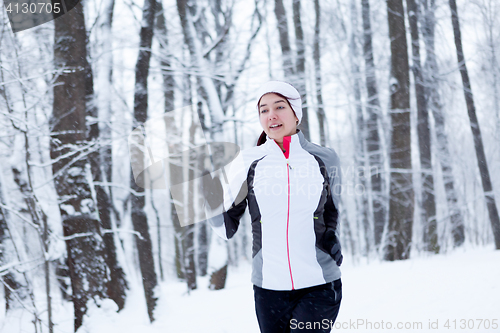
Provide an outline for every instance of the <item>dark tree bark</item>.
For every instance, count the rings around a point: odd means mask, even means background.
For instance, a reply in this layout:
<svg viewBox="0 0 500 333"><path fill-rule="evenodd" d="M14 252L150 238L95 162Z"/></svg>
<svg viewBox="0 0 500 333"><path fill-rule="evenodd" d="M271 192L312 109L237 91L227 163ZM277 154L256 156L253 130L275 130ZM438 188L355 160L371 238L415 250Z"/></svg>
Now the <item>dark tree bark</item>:
<svg viewBox="0 0 500 333"><path fill-rule="evenodd" d="M389 37L391 41L391 78L390 82L391 100L391 109L390 109L392 128L390 154L390 196L387 241L385 245L384 258L391 261L396 260L409 259L411 245L414 207L414 197L411 168L410 106L408 53L404 15L404 10L402 0L387 0L389 31Z"/></svg>
<svg viewBox="0 0 500 333"><path fill-rule="evenodd" d="M418 119L417 128L420 157L421 172L422 200L422 207L421 222L424 228L423 238L425 250L439 254L439 247L437 230L436 211L436 205L434 193L434 182L432 164L431 147L431 143L427 102L425 94L425 85L422 72L420 53L420 42L418 25L419 9L415 0L407 0L407 9L410 26L412 45L412 69L415 82L415 89L417 104Z"/></svg>
<svg viewBox="0 0 500 333"><path fill-rule="evenodd" d="M422 29L426 50L425 73L425 77L426 97L428 101L428 106L432 113L434 120L436 135L437 155L440 162L443 178L454 243L454 246L460 246L465 240L463 219L461 211L457 201L457 194L455 190L451 157L448 146L448 141L445 126L445 120L440 99L439 86L439 70L436 57L434 41L435 29L435 19L434 15L435 9L435 0L424 0L422 3L425 14L423 18Z"/></svg>
<svg viewBox="0 0 500 333"><path fill-rule="evenodd" d="M275 0L275 12L280 39L280 42L282 54L283 68L285 75L287 79L293 78L294 72L290 43L288 32L288 22L284 5L282 0Z"/></svg>
<svg viewBox="0 0 500 333"><path fill-rule="evenodd" d="M315 91L317 103L317 114L319 126L320 136L320 142L321 146L326 146L327 141L325 128L327 124L326 123L326 119L323 102L322 95L321 63L320 62L321 55L320 54L320 33L321 15L321 11L320 7L319 0L314 0L315 10L315 16L314 45L313 53L315 73L315 83L316 91Z"/></svg>
<svg viewBox="0 0 500 333"><path fill-rule="evenodd" d="M373 52L371 22L369 0L362 0L363 38L363 48L365 64L365 69L367 96L367 109L368 118L365 123L367 133L366 138L367 153L369 158L372 198L374 225L374 242L377 249L380 245L385 224L385 215L386 209L382 191L383 180L381 171L383 167L382 158L382 152L380 142L378 120L381 109L378 94L377 82Z"/></svg>
<svg viewBox="0 0 500 333"><path fill-rule="evenodd" d="M51 157L53 161L52 170L55 177L55 186L60 202L59 206L63 223L64 236L68 237L66 241L68 260L68 266L72 284L75 321L75 331L80 327L87 308L87 300L106 296L106 286L108 282L104 257L104 244L100 235L99 223L95 218L95 203L92 198L90 187L87 181L87 164L81 151L85 149L86 139L86 77L87 59L85 21L82 4L78 4L70 11L54 21L55 29L54 60L55 66L60 72L54 87L53 116L51 122L52 126Z"/></svg>
<svg viewBox="0 0 500 333"><path fill-rule="evenodd" d="M154 294L154 290L157 285L157 278L155 270L152 246L147 216L144 210L145 202L145 190L137 185L131 171L131 188L135 191L131 195L132 217L132 221L134 228L143 238L136 237L136 242L148 313L150 321L154 321L153 312L155 308L157 299ZM142 26L140 32L140 48L135 70L134 118L135 119L134 128L140 126L145 123L148 117L148 86L147 82L148 78L151 54L151 49L155 16L156 4L156 0L145 0L143 10ZM142 152L137 152L131 156L131 163L136 163L140 170L144 170L144 161ZM140 141L139 145L144 146Z"/></svg>
<svg viewBox="0 0 500 333"><path fill-rule="evenodd" d="M310 131L308 119L307 94L306 92L305 57L305 48L304 35L301 20L301 4L300 0L293 0L293 18L295 30L297 55L296 62L295 86L301 95L302 103L302 110L303 114L301 122L299 126L306 140L310 140Z"/></svg>
<svg viewBox="0 0 500 333"><path fill-rule="evenodd" d="M455 42L458 62L462 79L463 87L474 143L478 165L489 216L495 241L496 249L500 249L500 220L498 211L495 200L494 193L489 172L479 124L476 113L471 85L465 61L461 38L461 33L456 1L454 0L449 0Z"/></svg>

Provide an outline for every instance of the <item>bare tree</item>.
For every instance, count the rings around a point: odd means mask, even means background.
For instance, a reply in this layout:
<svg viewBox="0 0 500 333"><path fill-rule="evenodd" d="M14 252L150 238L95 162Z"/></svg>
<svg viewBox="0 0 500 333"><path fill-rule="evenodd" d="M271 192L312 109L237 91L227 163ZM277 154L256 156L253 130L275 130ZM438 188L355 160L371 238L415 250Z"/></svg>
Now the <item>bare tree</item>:
<svg viewBox="0 0 500 333"><path fill-rule="evenodd" d="M314 43L313 52L315 75L315 90L317 105L317 114L319 126L320 136L320 145L325 146L327 141L326 134L326 119L323 102L322 93L321 65L320 59L321 59L320 47L321 15L321 10L319 0L314 0L315 12L315 18Z"/></svg>
<svg viewBox="0 0 500 333"><path fill-rule="evenodd" d="M425 249L435 253L439 253L439 247L437 231L436 210L436 205L434 193L434 183L431 152L431 140L428 115L427 100L425 94L425 88L421 65L420 52L420 43L418 23L419 12L419 8L415 0L407 0L407 9L410 26L412 45L412 69L415 82L415 91L417 103L418 120L417 127L421 169L422 203L421 222L424 227L424 232L423 236Z"/></svg>
<svg viewBox="0 0 500 333"><path fill-rule="evenodd" d="M366 143L370 169L371 190L374 222L374 242L378 249L381 241L385 223L385 204L383 198L382 187L383 181L381 172L383 167L379 131L379 116L381 109L378 94L378 90L373 51L372 35L369 0L362 0L363 37L364 36L363 50L365 62L365 70L367 95L367 108L368 118L365 123L367 133L366 138Z"/></svg>
<svg viewBox="0 0 500 333"><path fill-rule="evenodd" d="M295 86L301 95L303 116L299 127L307 140L310 140L310 131L308 117L306 82L306 77L305 68L306 64L304 35L302 27L301 16L301 4L300 0L293 0L293 19L294 23L296 40L295 41L297 53L296 62L296 71L294 79Z"/></svg>
<svg viewBox="0 0 500 333"><path fill-rule="evenodd" d="M155 29L158 31L154 34L159 43L160 51L159 53L161 70L163 81L163 88L165 112L173 111L175 107L175 82L174 77L169 73L172 69L171 65L172 55L169 49L169 32L167 28L164 11L164 9L161 2L157 2L157 13ZM158 237L157 236L158 248L158 259L161 278L163 280L162 248L161 229L158 221L157 229ZM170 194L171 206L171 218L174 222L175 212L175 206L172 198ZM176 252L176 265L178 268L177 261L178 256ZM175 248L177 249L177 239L175 239L176 244ZM179 275L180 270L178 270Z"/></svg>
<svg viewBox="0 0 500 333"><path fill-rule="evenodd" d="M421 2L424 14L422 18L422 31L424 39L426 51L425 69L424 74L427 104L433 115L436 135L437 156L440 162L443 178L447 203L452 229L453 238L455 246L460 246L464 241L464 224L462 214L458 202L454 179L448 140L445 128L445 121L442 104L440 100L439 77L439 71L435 51L435 15L435 0L425 0Z"/></svg>
<svg viewBox="0 0 500 333"><path fill-rule="evenodd" d="M389 37L391 41L391 79L390 83L391 101L390 113L392 126L390 156L390 188L389 219L386 244L385 245L384 258L391 261L396 260L408 259L410 253L412 234L414 203L414 196L412 178L410 123L410 106L408 50L404 17L404 10L402 0L387 0L387 6L389 29Z"/></svg>
<svg viewBox="0 0 500 333"><path fill-rule="evenodd" d="M473 3L479 8L486 36L486 49L487 51L485 55L487 65L486 74L489 74L490 79L488 83L491 87L493 96L493 104L496 120L496 125L497 139L500 143L500 68L498 62L498 47L497 43L498 29L498 18L500 15L500 4L494 0L474 0Z"/></svg>
<svg viewBox="0 0 500 333"><path fill-rule="evenodd" d="M367 188L365 174L360 170L365 170L366 152L365 142L366 130L361 97L361 73L358 62L359 56L357 36L358 30L358 15L356 2L352 1L350 6L352 30L349 45L349 50L352 80L353 80L353 88L355 101L356 117L356 143L355 156L356 184L360 184L365 189ZM367 257L370 252L372 244L372 234L369 213L368 194L364 191L361 196L356 196L358 208L358 220L362 226L364 237L364 253Z"/></svg>
<svg viewBox="0 0 500 333"><path fill-rule="evenodd" d="M4 265L7 264L6 260L8 244L9 240L8 233L9 233L7 219L7 215L3 207L0 207L0 265ZM11 291L15 290L18 284L15 279L13 275L10 271L4 272L2 271L0 274L0 280L3 286L4 291L4 295L5 307L7 311L10 309L13 296ZM0 181L0 204L5 207L5 202L3 196L2 184Z"/></svg>
<svg viewBox="0 0 500 333"><path fill-rule="evenodd" d="M232 70L230 75L224 80L226 94L218 95L217 86L213 80L218 76L208 70L214 66L210 60L210 52L218 47L225 34L229 33L229 29L232 25L231 20L231 9L227 8L225 12L219 14L226 18L224 25L228 28L221 30L223 35L216 34L209 39L215 41L207 46L203 44L209 31L204 25L201 14L202 10L197 8L196 3L190 3L186 0L177 0L177 7L183 32L185 43L189 51L191 66L197 74L197 91L204 101L209 112L211 126L207 128L212 142L221 142L225 140L222 130L228 105L233 105L234 91L235 85L244 69L250 56L251 44L256 37L262 23L262 19L256 2L251 28L252 34L248 42L243 60L235 66L236 70ZM224 286L227 271L225 263L222 267L218 267L213 276L214 286ZM221 248L217 253L227 253L226 247L221 239L212 233L211 246ZM221 167L220 162L220 154L224 152L215 150L212 157L213 163L213 170L217 170ZM225 56L226 61L231 63L231 53L226 51ZM258 25L254 25L254 18L258 19ZM203 115L200 115L200 120L204 123ZM220 260L226 262L227 258Z"/></svg>
<svg viewBox="0 0 500 333"><path fill-rule="evenodd" d="M495 200L494 193L489 172L479 124L476 113L471 85L465 61L461 37L461 33L456 1L454 0L449 0L455 42L458 62L462 79L463 87L474 143L478 165L481 177L484 194L495 242L496 249L500 249L500 220L498 211Z"/></svg>
<svg viewBox="0 0 500 333"><path fill-rule="evenodd" d="M294 69L291 50L290 41L288 33L288 22L284 5L282 0L275 0L275 12L280 40L282 55L283 68L286 78L292 78L294 74Z"/></svg>
<svg viewBox="0 0 500 333"><path fill-rule="evenodd" d="M68 264L72 287L75 318L75 331L81 326L88 300L106 296L107 270L104 258L104 244L100 235L101 231L96 216L96 208L88 181L88 165L85 159L86 151L94 148L87 143L86 130L87 95L86 90L88 65L87 61L85 21L82 4L77 4L74 9L54 21L55 30L54 53L55 66L59 73L54 89L51 150L52 168L55 179L55 186L59 199L59 204L67 246Z"/></svg>
<svg viewBox="0 0 500 333"><path fill-rule="evenodd" d="M157 285L157 281L152 250L152 246L147 216L144 210L145 202L145 190L137 184L131 171L131 187L135 193L131 193L132 221L134 228L142 237L136 237L136 243L145 296L149 318L151 322L154 320L153 312L155 308L157 299L154 292ZM135 69L134 119L135 119L134 127L142 126L146 121L148 117L148 85L147 83L149 71L154 24L155 20L156 0L146 0L143 6L143 14L140 35L140 44L139 53ZM142 152L137 151L131 154L131 162L138 166L138 169L144 170L144 161ZM139 140L138 145L142 147L145 145Z"/></svg>
<svg viewBox="0 0 500 333"><path fill-rule="evenodd" d="M95 121L89 125L88 140L91 144L95 144L100 148L89 153L89 159L93 182L98 183L107 182L111 181L112 162L111 139L111 130L109 126L111 107L109 102L104 104L102 109L98 108L98 104L95 100L93 73L89 63L85 69L86 75L86 98L88 102L87 113L90 119L102 119L99 114L102 110L105 115L106 123L101 133L100 122ZM97 203L98 215L101 228L107 232L102 235L105 247L105 252L104 257L109 270L108 272L110 277L107 287L109 296L118 306L119 310L123 309L125 303L127 284L123 270L118 262L116 251L115 238L111 221L114 208L109 194L111 193L110 187L102 185L95 185L95 200ZM107 43L111 43L110 33L111 27L113 8L114 3L112 1L107 3L104 22L102 23L104 31L108 38ZM111 84L111 73L107 72L104 81L106 86ZM106 67L110 72L112 64L110 64L111 60L107 59ZM108 48L107 52L112 52ZM103 143L103 147L99 147Z"/></svg>

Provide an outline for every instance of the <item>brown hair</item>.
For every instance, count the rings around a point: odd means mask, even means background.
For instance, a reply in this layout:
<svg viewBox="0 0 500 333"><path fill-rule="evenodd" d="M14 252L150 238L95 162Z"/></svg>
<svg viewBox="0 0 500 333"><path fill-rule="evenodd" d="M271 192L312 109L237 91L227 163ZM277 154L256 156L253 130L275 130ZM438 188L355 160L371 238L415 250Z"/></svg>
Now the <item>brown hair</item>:
<svg viewBox="0 0 500 333"><path fill-rule="evenodd" d="M263 96L271 93L275 94L282 98L284 98L287 103L293 112L295 116L296 116L295 112L289 101L290 98L282 94L275 92L268 92L260 97L257 104L257 108L259 112L259 116L260 114L259 105L261 100ZM267 141L267 139L265 131L262 131L257 141L256 146L259 146L263 144Z"/></svg>

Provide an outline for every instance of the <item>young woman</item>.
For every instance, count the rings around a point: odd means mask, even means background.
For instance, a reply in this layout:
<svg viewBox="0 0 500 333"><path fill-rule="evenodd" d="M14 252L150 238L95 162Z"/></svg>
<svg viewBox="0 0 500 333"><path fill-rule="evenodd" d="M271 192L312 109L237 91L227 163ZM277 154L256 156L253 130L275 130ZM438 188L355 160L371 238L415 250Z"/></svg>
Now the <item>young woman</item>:
<svg viewBox="0 0 500 333"><path fill-rule="evenodd" d="M270 81L259 89L257 107L263 132L256 147L241 152L230 172L229 189L224 191L224 213L209 220L214 231L225 239L231 238L238 229L240 219L248 204L252 222L253 246L253 281L256 312L261 332L266 333L293 332L330 332L339 310L342 294L339 266L342 262L341 248L336 234L340 189L339 158L333 149L325 148L308 142L297 127L302 117L301 99L297 90L289 84L281 81ZM231 198L231 193L238 193L235 199Z"/></svg>

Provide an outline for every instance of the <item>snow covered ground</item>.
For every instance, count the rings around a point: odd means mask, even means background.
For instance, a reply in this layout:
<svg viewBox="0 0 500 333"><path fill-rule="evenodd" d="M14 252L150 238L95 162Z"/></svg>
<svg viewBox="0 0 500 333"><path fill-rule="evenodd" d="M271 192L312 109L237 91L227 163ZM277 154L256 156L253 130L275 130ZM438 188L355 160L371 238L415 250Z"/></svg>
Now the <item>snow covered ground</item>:
<svg viewBox="0 0 500 333"><path fill-rule="evenodd" d="M344 332L385 332L389 330L395 332L500 332L500 252L491 248L461 249L447 254L435 256L421 256L402 262L366 262L354 264L348 256L342 267L343 300L334 331ZM238 268L230 269L226 289L219 291L207 290L208 278L199 278L198 289L188 295L185 283L167 281L161 285L161 295L155 315L156 321L150 325L146 313L145 304L139 289L129 292L126 308L119 313L115 313L116 307L112 301L104 302L100 308L94 307L90 309L88 315L78 333L161 333L169 332L178 333L253 333L259 331L254 309L252 286L250 282L251 268L249 264L241 264ZM32 317L18 310L9 313L0 325L0 332L7 333L33 332ZM72 332L71 306L56 307L56 332Z"/></svg>

